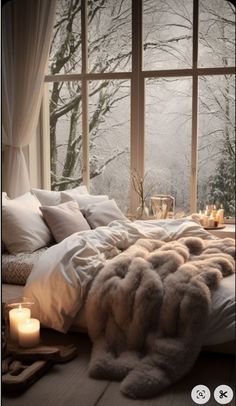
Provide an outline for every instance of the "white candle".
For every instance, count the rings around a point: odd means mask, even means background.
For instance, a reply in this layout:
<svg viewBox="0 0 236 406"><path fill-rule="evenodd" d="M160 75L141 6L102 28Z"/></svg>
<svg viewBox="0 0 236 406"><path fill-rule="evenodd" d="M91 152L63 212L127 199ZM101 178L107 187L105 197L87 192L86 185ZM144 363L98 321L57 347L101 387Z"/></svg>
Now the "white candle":
<svg viewBox="0 0 236 406"><path fill-rule="evenodd" d="M222 224L224 221L224 209L220 208L222 209L219 209L217 213L218 213L218 218L219 224Z"/></svg>
<svg viewBox="0 0 236 406"><path fill-rule="evenodd" d="M23 321L31 317L31 312L29 308L22 307L20 304L19 307L11 309L9 312L10 331L10 335L11 339L16 341L18 338L18 324Z"/></svg>
<svg viewBox="0 0 236 406"><path fill-rule="evenodd" d="M31 318L23 321L20 324L19 322L18 326L19 344L21 347L28 348L37 346L39 344L40 334L40 324L39 320Z"/></svg>
<svg viewBox="0 0 236 406"><path fill-rule="evenodd" d="M204 226L204 217L201 210L199 212L199 221L202 226Z"/></svg>
<svg viewBox="0 0 236 406"><path fill-rule="evenodd" d="M203 220L203 225L204 227L208 227L209 219L207 215L205 214L202 216Z"/></svg>

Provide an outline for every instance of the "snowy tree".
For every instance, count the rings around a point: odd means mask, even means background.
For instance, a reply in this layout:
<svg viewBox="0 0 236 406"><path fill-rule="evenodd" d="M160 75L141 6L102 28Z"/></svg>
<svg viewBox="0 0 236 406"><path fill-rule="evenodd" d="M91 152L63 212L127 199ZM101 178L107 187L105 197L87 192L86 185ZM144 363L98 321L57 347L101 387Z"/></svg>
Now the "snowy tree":
<svg viewBox="0 0 236 406"><path fill-rule="evenodd" d="M203 209L205 205L211 202L214 204L224 204L226 215L234 215L234 178L235 150L235 81L233 76L227 75L220 75L222 76L200 77L200 84L199 115L200 119L199 140L199 208ZM233 33L235 29L235 7L229 2L224 2L224 6L222 9L222 1L217 0L214 4L206 2L202 2L202 12L200 22L200 39L199 56L200 66L208 66L209 62L214 66L226 67L234 65L235 61L234 56L234 51L235 39Z"/></svg>
<svg viewBox="0 0 236 406"><path fill-rule="evenodd" d="M82 131L81 127L82 113L82 106L81 83L77 81L56 81L51 85L50 106L51 177L52 189L62 190L72 186L76 186L82 182ZM131 51L129 45L124 46L125 37L122 44L117 43L115 33L117 29L127 31L124 27L130 23L130 9L123 0L115 2L110 2L103 0L88 1L88 24L92 31L89 36L89 44L88 55L90 66L90 72L97 72L102 73L109 70L110 65L112 70L123 70L130 63ZM80 0L59 0L58 5L57 16L51 48L49 63L49 71L51 75L77 73L81 71L81 37L80 20L81 4ZM104 161L98 160L96 154L93 154L94 145L102 134L100 128L115 105L128 95L125 89L125 81L111 81L102 81L93 81L89 89L90 100L96 99L96 104L92 106L89 122L91 161L90 170L90 178L100 175L109 163L128 151L125 147L120 149L118 143ZM110 17L107 22L105 33L102 18L102 11L105 7L105 3L108 3ZM58 133L64 133L60 140ZM112 46L113 52L109 51ZM93 27L97 28L95 33ZM118 91L122 88L122 92Z"/></svg>
<svg viewBox="0 0 236 406"><path fill-rule="evenodd" d="M97 192L113 195L122 188L129 177L130 133L130 80L92 80L89 84L89 127L90 179ZM161 87L152 87L155 81L150 78L145 85L151 89L152 105L162 106L163 114L170 114L162 122L168 124L168 133L172 132L168 142L164 128L153 122L150 132L150 150L154 139L158 134L167 153L171 154L171 167L165 172L162 167L167 162L158 161L158 169L155 161L151 161L145 166L157 169L162 179L158 178L156 193L164 193L174 194L181 206L189 200L189 182L186 178L186 166L190 169L190 143L189 130L191 122L191 103L189 111L187 99L191 100L191 86L176 86L176 91L168 96L166 90L171 82L180 83L179 78L163 79ZM61 190L82 183L83 158L82 153L82 83L65 76L63 81L54 79L50 86L50 124L52 189ZM190 68L192 51L192 0L144 0L144 69ZM88 0L88 72L93 73L131 71L131 0ZM234 110L234 84L229 76L223 76L219 87L217 75L211 80L205 77L201 78L200 105L201 124L199 140L199 200L205 199L209 192L209 179L216 170L226 144L230 149L234 142L234 121L232 117ZM234 23L234 6L225 0L200 1L200 15L199 60L200 66L208 66L209 62L216 66L226 67L233 63ZM80 24L81 0L59 0L56 20L49 61L49 73L53 75L61 74L68 75L81 72L81 29ZM186 136L181 141L183 145L187 145L184 158L176 153L176 148L180 146L180 138L173 136L185 132ZM225 5L222 10L223 1Z"/></svg>
<svg viewBox="0 0 236 406"><path fill-rule="evenodd" d="M222 204L225 212L225 216L235 216L235 161L226 155L218 161L216 169L216 173L209 178L209 184L210 192L207 197L210 204L216 204L219 208Z"/></svg>

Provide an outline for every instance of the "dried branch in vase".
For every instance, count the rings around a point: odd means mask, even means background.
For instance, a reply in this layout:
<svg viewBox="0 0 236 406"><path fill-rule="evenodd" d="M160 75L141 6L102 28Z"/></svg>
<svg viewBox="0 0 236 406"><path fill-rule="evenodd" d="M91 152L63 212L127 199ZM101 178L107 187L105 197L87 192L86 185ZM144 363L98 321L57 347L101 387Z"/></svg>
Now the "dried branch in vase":
<svg viewBox="0 0 236 406"><path fill-rule="evenodd" d="M137 194L139 199L139 206L137 210L138 216L138 218L141 218L148 217L149 213L149 209L146 205L146 201L148 196L151 195L151 192L153 188L152 184L149 188L147 188L145 192L145 182L147 175L146 173L144 176L145 177L141 177L139 173L136 170L132 172L131 176L131 180L132 186L134 190Z"/></svg>

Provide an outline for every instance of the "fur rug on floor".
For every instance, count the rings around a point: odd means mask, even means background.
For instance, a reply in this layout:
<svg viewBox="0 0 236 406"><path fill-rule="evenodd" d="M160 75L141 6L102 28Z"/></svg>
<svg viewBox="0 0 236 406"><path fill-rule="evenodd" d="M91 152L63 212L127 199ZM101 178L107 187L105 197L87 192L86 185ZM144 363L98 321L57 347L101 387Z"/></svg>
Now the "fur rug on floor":
<svg viewBox="0 0 236 406"><path fill-rule="evenodd" d="M201 349L203 338L206 330L211 300L211 292L216 289L222 277L233 273L235 265L234 261L235 243L234 239L208 240L192 237L165 243L157 240L141 239L125 251L107 262L94 280L87 299L86 314L89 334L93 344L89 370L91 378L122 381L121 386L122 393L131 398L151 398L186 374L192 367Z"/></svg>

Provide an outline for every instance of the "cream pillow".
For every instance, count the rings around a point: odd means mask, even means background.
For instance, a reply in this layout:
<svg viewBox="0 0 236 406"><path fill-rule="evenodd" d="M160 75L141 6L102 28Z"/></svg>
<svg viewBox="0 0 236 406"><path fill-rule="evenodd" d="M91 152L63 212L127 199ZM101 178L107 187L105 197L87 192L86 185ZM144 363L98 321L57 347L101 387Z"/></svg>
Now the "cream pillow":
<svg viewBox="0 0 236 406"><path fill-rule="evenodd" d="M30 190L38 199L43 206L55 206L61 203L62 203L61 198L61 192L59 191L55 191L40 189L34 188ZM69 189L68 192L75 193L84 194L88 194L88 191L86 186L82 185L77 187L73 189Z"/></svg>
<svg viewBox="0 0 236 406"><path fill-rule="evenodd" d="M46 206L40 207L44 218L50 229L56 241L59 242L74 233L79 231L90 230L90 226L80 211L77 202L73 201L68 201L70 202L63 203L57 206Z"/></svg>
<svg viewBox="0 0 236 406"><path fill-rule="evenodd" d="M31 191L37 198L40 202L42 206L43 205L48 206L48 205L52 206L57 205L61 203L61 193L57 191L46 190L42 189L33 188Z"/></svg>
<svg viewBox="0 0 236 406"><path fill-rule="evenodd" d="M9 197L8 197L6 192L2 192L2 203L6 202L5 201L5 200L9 200Z"/></svg>
<svg viewBox="0 0 236 406"><path fill-rule="evenodd" d="M3 205L6 199L10 200L9 199L6 192L2 192L2 203ZM7 250L6 249L5 245L3 241L1 241L1 253L3 253ZM2 237L2 231L1 233L1 239Z"/></svg>
<svg viewBox="0 0 236 406"><path fill-rule="evenodd" d="M93 229L100 226L107 226L111 221L116 220L121 220L130 221L124 215L118 207L114 199L110 200L104 201L103 202L92 205L89 206L85 212L85 216L91 228Z"/></svg>
<svg viewBox="0 0 236 406"><path fill-rule="evenodd" d="M89 205L99 203L108 200L108 196L106 195L94 195L86 194L88 195L83 194L83 195L78 193L74 190L72 191L67 191L61 192L61 198L62 202L65 202L73 200L77 202L79 206L81 211L83 211L87 209Z"/></svg>
<svg viewBox="0 0 236 406"><path fill-rule="evenodd" d="M29 192L15 199L4 199L2 206L2 239L8 251L15 254L22 252L30 253L40 248L48 245L52 239L50 231L44 221L41 213L39 209L40 203L37 198Z"/></svg>

